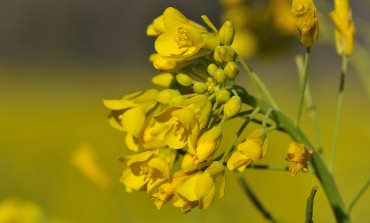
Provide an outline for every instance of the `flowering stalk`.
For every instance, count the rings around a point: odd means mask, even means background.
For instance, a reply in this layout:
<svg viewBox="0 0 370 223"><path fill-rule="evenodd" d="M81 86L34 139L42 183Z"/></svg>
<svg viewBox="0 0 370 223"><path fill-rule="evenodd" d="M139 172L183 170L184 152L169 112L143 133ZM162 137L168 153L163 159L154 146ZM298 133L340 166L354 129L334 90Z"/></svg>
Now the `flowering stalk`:
<svg viewBox="0 0 370 223"><path fill-rule="evenodd" d="M315 153L312 158L310 162L315 174L323 187L333 212L337 221L341 223L346 223L351 222L347 211L332 174L328 170L328 169L319 153ZM294 140L305 145L309 148L312 148L312 144L310 142L301 130L288 118L282 113L280 111L274 110L270 116L272 120L276 123L278 129L286 133ZM244 103L254 107L260 107L262 113L266 113L270 109L272 109L272 106L265 102L253 96L247 94L243 94L239 93ZM239 90L243 91L242 86Z"/></svg>

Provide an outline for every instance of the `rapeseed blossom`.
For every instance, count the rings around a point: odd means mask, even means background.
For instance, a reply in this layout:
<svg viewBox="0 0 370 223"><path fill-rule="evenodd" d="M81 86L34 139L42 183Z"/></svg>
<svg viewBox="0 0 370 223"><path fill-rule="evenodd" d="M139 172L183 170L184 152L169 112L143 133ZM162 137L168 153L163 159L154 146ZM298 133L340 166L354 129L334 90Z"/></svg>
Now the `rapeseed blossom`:
<svg viewBox="0 0 370 223"><path fill-rule="evenodd" d="M352 20L352 14L351 9L349 6L349 0L335 0L335 10L330 13L330 15L336 27L335 32L335 40L337 53L340 55L351 55L353 50L354 40L355 28L354 24Z"/></svg>
<svg viewBox="0 0 370 223"><path fill-rule="evenodd" d="M312 150L307 150L305 146L302 144L296 142L292 142L289 147L287 152L286 159L286 160L290 162L289 171L291 172L292 176L295 176L299 171L306 172L308 171L308 162L312 157L314 153L315 152L311 149Z"/></svg>

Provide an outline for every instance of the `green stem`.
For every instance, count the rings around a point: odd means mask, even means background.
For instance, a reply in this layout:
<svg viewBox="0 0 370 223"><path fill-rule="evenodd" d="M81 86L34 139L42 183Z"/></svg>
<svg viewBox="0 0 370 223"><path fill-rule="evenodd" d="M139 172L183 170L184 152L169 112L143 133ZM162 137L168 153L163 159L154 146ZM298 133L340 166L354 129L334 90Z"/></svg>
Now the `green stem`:
<svg viewBox="0 0 370 223"><path fill-rule="evenodd" d="M256 87L257 87L257 91L259 88L264 94L267 98L273 107L274 109L279 110L279 109L273 98L271 94L255 72L251 70L251 69L241 57L238 57L237 60L241 65L243 68L247 73Z"/></svg>
<svg viewBox="0 0 370 223"><path fill-rule="evenodd" d="M342 60L342 64L340 82L339 90L337 100L336 114L334 130L333 134L333 138L331 150L329 165L329 171L332 173L334 164L335 156L337 145L339 129L341 114L342 109L343 105L344 88L345 82L345 78L347 69L348 57L344 55L343 54Z"/></svg>
<svg viewBox="0 0 370 223"><path fill-rule="evenodd" d="M334 215L338 223L347 223L351 222L343 201L335 182L332 174L328 170L322 158L322 155L316 152L310 161L310 162L315 174L320 182L324 190L331 207ZM302 131L288 118L284 114L277 110L273 110L270 116L272 120L276 123L278 129L285 132L294 140L305 145L308 148L313 148L313 147ZM242 99L243 103L247 104L253 107L260 107L262 114L273 108L272 106L262 100L255 97L247 94L244 88L239 87L239 95Z"/></svg>
<svg viewBox="0 0 370 223"><path fill-rule="evenodd" d="M220 160L221 163L225 163L224 162L227 156L230 152L231 150L234 146L241 134L246 127L252 119L254 115L258 113L260 109L257 106L252 113L247 117L242 125L239 129L236 134L231 141L228 147Z"/></svg>
<svg viewBox="0 0 370 223"><path fill-rule="evenodd" d="M318 189L318 187L316 186L314 186L311 191L311 193L308 199L307 198L306 209L306 221L304 222L309 223L313 223L312 216L313 218L313 208L315 195Z"/></svg>
<svg viewBox="0 0 370 223"><path fill-rule="evenodd" d="M263 205L251 188L247 182L245 178L240 172L236 172L239 182L243 189L245 193L250 199L251 201L264 217L266 219L270 221L271 222L278 222Z"/></svg>
<svg viewBox="0 0 370 223"><path fill-rule="evenodd" d="M319 124L317 116L317 112L316 107L313 101L308 81L307 84L305 94L305 99L307 110L313 125L313 129L316 143L316 147L315 148L319 151L317 152L322 153L322 145L321 141ZM300 78L301 84L303 83L304 70L304 66L303 59L301 56L297 56L295 60Z"/></svg>
<svg viewBox="0 0 370 223"><path fill-rule="evenodd" d="M347 209L347 212L350 213L352 209L362 195L370 185L370 179L368 179L368 180L365 184L356 195L353 199L349 205Z"/></svg>
<svg viewBox="0 0 370 223"><path fill-rule="evenodd" d="M301 83L301 87L300 98L298 106L297 114L296 119L296 123L295 121L296 126L298 126L301 115L304 102L306 86L307 85L308 73L309 69L310 53L310 47L307 47L306 50L304 68L303 77Z"/></svg>
<svg viewBox="0 0 370 223"><path fill-rule="evenodd" d="M254 169L268 170L279 171L287 171L289 170L289 166L272 165L266 165L256 164L252 164L248 166L247 167L247 168Z"/></svg>

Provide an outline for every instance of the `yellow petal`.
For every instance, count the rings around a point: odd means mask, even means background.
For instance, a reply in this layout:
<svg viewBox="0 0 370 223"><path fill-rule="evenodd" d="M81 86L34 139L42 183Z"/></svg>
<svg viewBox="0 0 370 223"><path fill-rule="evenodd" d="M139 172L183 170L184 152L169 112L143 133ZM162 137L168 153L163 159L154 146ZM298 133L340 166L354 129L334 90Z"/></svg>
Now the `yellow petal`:
<svg viewBox="0 0 370 223"><path fill-rule="evenodd" d="M160 172L159 176L154 176L158 178L163 178L163 177L168 179L169 177L169 171L170 173L169 165L164 159L156 158L152 158L148 163L148 167L150 167L155 169Z"/></svg>
<svg viewBox="0 0 370 223"><path fill-rule="evenodd" d="M143 106L137 106L139 107L132 108L125 112L122 116L121 122L124 129L130 134L138 138L142 132L142 131L144 127L146 117Z"/></svg>
<svg viewBox="0 0 370 223"><path fill-rule="evenodd" d="M184 197L189 201L197 201L198 199L198 198L195 193L195 187L196 183L200 177L201 173L199 172L197 173L191 177L179 187L176 191L178 193Z"/></svg>
<svg viewBox="0 0 370 223"><path fill-rule="evenodd" d="M131 192L134 190L139 190L143 189L146 184L148 180L144 178L146 177L145 176L135 175L132 172L130 168L126 168L123 172L120 178L120 181L126 186L126 190L127 192Z"/></svg>
<svg viewBox="0 0 370 223"><path fill-rule="evenodd" d="M199 200L199 208L201 209L205 209L207 208L213 203L215 191L215 187L213 178L208 174L201 174L195 185L195 193Z"/></svg>

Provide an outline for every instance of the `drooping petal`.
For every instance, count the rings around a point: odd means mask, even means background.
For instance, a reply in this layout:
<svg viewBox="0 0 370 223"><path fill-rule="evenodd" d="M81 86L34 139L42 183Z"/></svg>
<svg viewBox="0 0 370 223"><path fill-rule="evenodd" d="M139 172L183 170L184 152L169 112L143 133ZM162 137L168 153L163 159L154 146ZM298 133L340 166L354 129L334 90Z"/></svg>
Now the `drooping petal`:
<svg viewBox="0 0 370 223"><path fill-rule="evenodd" d="M126 191L129 192L130 192L143 189L148 181L145 177L145 176L138 175L134 175L131 170L130 168L126 168L123 172L120 178L120 180L126 187Z"/></svg>
<svg viewBox="0 0 370 223"><path fill-rule="evenodd" d="M123 114L121 120L122 125L125 130L127 132L135 137L139 137L143 130L146 118L146 114L145 114L143 106L137 106L137 107L130 109Z"/></svg>

